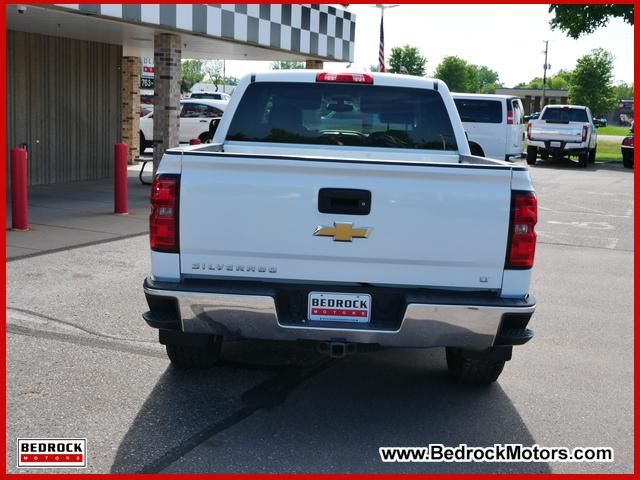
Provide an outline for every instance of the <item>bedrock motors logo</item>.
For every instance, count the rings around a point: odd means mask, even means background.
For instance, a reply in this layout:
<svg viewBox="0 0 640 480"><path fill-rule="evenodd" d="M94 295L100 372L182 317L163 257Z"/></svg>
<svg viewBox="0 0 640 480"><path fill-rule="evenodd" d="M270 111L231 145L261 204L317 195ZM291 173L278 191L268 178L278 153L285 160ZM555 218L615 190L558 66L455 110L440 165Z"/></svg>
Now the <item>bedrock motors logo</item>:
<svg viewBox="0 0 640 480"><path fill-rule="evenodd" d="M18 468L51 468L86 467L86 439L17 439Z"/></svg>

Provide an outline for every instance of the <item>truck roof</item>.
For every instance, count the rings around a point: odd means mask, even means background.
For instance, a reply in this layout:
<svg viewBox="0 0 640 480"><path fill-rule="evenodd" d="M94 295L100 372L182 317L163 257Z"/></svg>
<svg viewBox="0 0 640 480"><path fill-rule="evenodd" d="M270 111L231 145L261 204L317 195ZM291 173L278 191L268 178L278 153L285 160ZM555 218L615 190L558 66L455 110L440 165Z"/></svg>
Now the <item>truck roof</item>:
<svg viewBox="0 0 640 480"><path fill-rule="evenodd" d="M508 100L506 99L520 98L514 95L494 94L470 93L463 93L451 92L452 97L456 98L485 99L503 99Z"/></svg>
<svg viewBox="0 0 640 480"><path fill-rule="evenodd" d="M564 108L583 109L587 109L587 107L582 105L577 105L559 104L553 104L545 106L545 108Z"/></svg>

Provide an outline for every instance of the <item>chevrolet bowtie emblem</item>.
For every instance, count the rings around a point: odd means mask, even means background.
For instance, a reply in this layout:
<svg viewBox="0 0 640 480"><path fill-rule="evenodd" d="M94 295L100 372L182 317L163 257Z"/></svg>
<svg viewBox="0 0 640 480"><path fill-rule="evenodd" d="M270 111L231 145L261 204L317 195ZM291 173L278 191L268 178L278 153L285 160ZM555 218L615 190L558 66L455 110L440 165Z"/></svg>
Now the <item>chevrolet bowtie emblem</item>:
<svg viewBox="0 0 640 480"><path fill-rule="evenodd" d="M353 238L367 238L372 230L370 227L353 228L353 223L343 222L334 222L334 227L320 226L317 227L313 234L315 236L332 236L334 241L351 242Z"/></svg>

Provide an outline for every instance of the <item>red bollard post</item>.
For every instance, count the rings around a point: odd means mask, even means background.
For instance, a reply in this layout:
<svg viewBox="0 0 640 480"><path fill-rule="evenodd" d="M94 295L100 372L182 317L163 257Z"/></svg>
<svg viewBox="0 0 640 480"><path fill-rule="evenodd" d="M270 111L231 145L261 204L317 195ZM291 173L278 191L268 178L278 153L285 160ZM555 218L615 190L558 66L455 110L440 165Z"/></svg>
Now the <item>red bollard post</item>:
<svg viewBox="0 0 640 480"><path fill-rule="evenodd" d="M189 143L191 145L200 145L202 142L197 138L193 138L195 139L191 139Z"/></svg>
<svg viewBox="0 0 640 480"><path fill-rule="evenodd" d="M10 153L11 181L12 221L12 229L17 230L24 231L28 230L28 205L27 182L27 151L23 148L11 148Z"/></svg>
<svg viewBox="0 0 640 480"><path fill-rule="evenodd" d="M115 145L114 152L114 212L117 214L128 214L128 178L127 167L128 145L120 143Z"/></svg>

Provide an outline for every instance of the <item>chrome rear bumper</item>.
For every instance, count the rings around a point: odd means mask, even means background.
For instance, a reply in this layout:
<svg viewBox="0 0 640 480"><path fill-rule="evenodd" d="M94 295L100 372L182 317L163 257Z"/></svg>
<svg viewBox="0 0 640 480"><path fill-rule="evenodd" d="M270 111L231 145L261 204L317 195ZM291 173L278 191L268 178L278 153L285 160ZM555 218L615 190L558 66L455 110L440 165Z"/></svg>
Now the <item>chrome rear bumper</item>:
<svg viewBox="0 0 640 480"><path fill-rule="evenodd" d="M306 322L294 325L279 322L274 296L266 295L252 295L186 291L154 288L145 283L144 290L148 299L175 299L180 318L175 322L183 332L275 340L296 340L333 341L377 344L390 347L434 347L445 346L475 349L486 349L492 347L506 315L520 315L529 318L536 309L532 297L528 302L516 301L512 304L490 305L408 303L398 329L376 329L369 325L328 325L321 322Z"/></svg>

